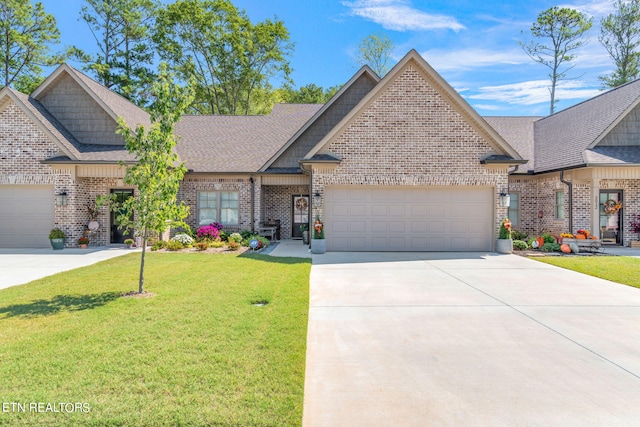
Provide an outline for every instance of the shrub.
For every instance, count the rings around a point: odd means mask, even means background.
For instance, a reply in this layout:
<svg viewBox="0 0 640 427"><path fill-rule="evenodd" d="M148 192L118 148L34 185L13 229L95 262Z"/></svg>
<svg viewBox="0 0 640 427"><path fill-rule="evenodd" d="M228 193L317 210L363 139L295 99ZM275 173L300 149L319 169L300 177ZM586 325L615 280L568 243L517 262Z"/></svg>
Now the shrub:
<svg viewBox="0 0 640 427"><path fill-rule="evenodd" d="M543 245L541 249L544 252L549 252L560 251L560 245L554 242L548 242Z"/></svg>
<svg viewBox="0 0 640 427"><path fill-rule="evenodd" d="M228 242L228 249L231 251L235 251L239 249L241 244L235 241L231 240Z"/></svg>
<svg viewBox="0 0 640 427"><path fill-rule="evenodd" d="M513 248L516 250L525 250L528 248L528 244L524 241L520 240L513 240Z"/></svg>
<svg viewBox="0 0 640 427"><path fill-rule="evenodd" d="M179 250L184 249L185 246L179 241L177 240L170 240L166 245L166 249L170 251L175 251Z"/></svg>
<svg viewBox="0 0 640 427"><path fill-rule="evenodd" d="M197 237L201 239L205 239L214 240L218 238L220 233L219 229L217 228L212 224L213 225L208 225L200 227L197 231Z"/></svg>
<svg viewBox="0 0 640 427"><path fill-rule="evenodd" d="M186 234L177 234L170 240L180 242L183 246L187 247L193 244L194 243L194 239L188 235Z"/></svg>
<svg viewBox="0 0 640 427"><path fill-rule="evenodd" d="M242 230L240 233L241 236L243 241L254 235L254 234L252 231L248 230Z"/></svg>
<svg viewBox="0 0 640 427"><path fill-rule="evenodd" d="M64 232L59 228L55 228L50 231L49 238L50 239L66 238L66 236Z"/></svg>
<svg viewBox="0 0 640 427"><path fill-rule="evenodd" d="M258 241L258 245L255 249L257 250L268 246L270 242L269 241L268 239L262 236L255 235L251 235L246 238L242 240L242 246L248 247L250 246L250 242L254 239Z"/></svg>
<svg viewBox="0 0 640 427"><path fill-rule="evenodd" d="M229 233L228 233L224 231L220 231L219 236L220 240L224 242L228 241Z"/></svg>
<svg viewBox="0 0 640 427"><path fill-rule="evenodd" d="M213 241L209 243L209 246L213 248L220 248L224 246L224 244L220 239Z"/></svg>
<svg viewBox="0 0 640 427"><path fill-rule="evenodd" d="M504 218L501 223L500 226L499 235L499 239L510 239L512 238L511 233L511 223L508 218Z"/></svg>
<svg viewBox="0 0 640 427"><path fill-rule="evenodd" d="M528 237L528 233L521 231L516 230L512 230L512 238L515 242L515 240L526 241Z"/></svg>
<svg viewBox="0 0 640 427"><path fill-rule="evenodd" d="M211 244L207 241L203 241L195 243L195 246L197 250L202 251L206 250L209 246Z"/></svg>
<svg viewBox="0 0 640 427"><path fill-rule="evenodd" d="M243 239L240 233L233 233L228 237L228 241L231 242L240 243Z"/></svg>
<svg viewBox="0 0 640 427"><path fill-rule="evenodd" d="M160 249L163 249L167 247L167 242L163 241L156 241L151 248L152 251L156 251Z"/></svg>
<svg viewBox="0 0 640 427"><path fill-rule="evenodd" d="M556 243L557 241L555 237L548 233L544 233L541 237L543 238L545 244L550 243Z"/></svg>

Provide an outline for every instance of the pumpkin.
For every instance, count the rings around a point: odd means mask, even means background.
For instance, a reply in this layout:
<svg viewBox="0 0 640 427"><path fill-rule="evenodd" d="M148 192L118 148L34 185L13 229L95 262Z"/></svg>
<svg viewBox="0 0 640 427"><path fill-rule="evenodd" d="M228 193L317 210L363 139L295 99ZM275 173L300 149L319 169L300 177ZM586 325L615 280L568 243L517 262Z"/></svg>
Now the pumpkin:
<svg viewBox="0 0 640 427"><path fill-rule="evenodd" d="M598 240L598 237L594 235L592 235L591 238L593 240Z"/></svg>
<svg viewBox="0 0 640 427"><path fill-rule="evenodd" d="M567 244L562 244L560 248L563 253L570 253L572 252L570 246Z"/></svg>
<svg viewBox="0 0 640 427"><path fill-rule="evenodd" d="M570 243L570 247L572 252L577 254L578 252L579 254L579 248L577 244L575 243Z"/></svg>
<svg viewBox="0 0 640 427"><path fill-rule="evenodd" d="M577 234L576 237L578 239L584 239L582 240L586 239L585 235L583 234Z"/></svg>
<svg viewBox="0 0 640 427"><path fill-rule="evenodd" d="M543 247L541 246L543 246L545 242L544 243L544 239L543 237L539 237L536 239L538 243L538 247L541 248Z"/></svg>

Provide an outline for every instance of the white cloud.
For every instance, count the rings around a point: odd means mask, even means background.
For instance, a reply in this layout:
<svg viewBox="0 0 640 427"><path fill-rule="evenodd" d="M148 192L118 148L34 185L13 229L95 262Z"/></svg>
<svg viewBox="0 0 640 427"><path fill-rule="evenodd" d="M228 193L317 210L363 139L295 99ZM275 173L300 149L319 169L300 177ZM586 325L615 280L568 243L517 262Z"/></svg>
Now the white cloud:
<svg viewBox="0 0 640 427"><path fill-rule="evenodd" d="M582 1L575 4L569 4L558 6L561 7L566 7L570 8L575 9L586 14L591 17L595 17L596 21L614 11L613 1L609 0L592 0L590 1Z"/></svg>
<svg viewBox="0 0 640 427"><path fill-rule="evenodd" d="M550 83L548 80L533 80L519 83L495 86L486 86L478 88L478 93L473 95L468 96L469 99L500 102L513 105L531 105L548 102L550 101L549 87ZM590 98L601 93L599 90L592 87L588 87L584 82L575 80L569 81L560 81L556 87L556 99L563 101Z"/></svg>
<svg viewBox="0 0 640 427"><path fill-rule="evenodd" d="M350 14L369 20L381 25L385 29L397 31L422 31L442 29L449 29L455 32L466 28L453 17L444 15L431 14L412 7L410 0L356 0L352 2L343 1L342 4L350 9Z"/></svg>
<svg viewBox="0 0 640 427"><path fill-rule="evenodd" d="M472 70L484 67L492 67L502 65L520 65L531 61L529 57L519 48L510 50L498 49L492 50L471 48L467 49L446 51L437 49L433 49L422 53L422 55L437 71L466 70Z"/></svg>

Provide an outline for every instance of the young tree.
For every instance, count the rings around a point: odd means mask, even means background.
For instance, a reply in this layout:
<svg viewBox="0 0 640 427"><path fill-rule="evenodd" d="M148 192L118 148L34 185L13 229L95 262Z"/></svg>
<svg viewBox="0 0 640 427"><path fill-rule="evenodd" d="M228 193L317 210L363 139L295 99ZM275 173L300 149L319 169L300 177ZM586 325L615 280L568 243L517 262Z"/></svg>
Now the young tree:
<svg viewBox="0 0 640 427"><path fill-rule="evenodd" d="M286 79L290 72L289 62L286 58L292 49L288 31L281 20L267 20L254 25L244 11L239 10L228 0L178 0L159 11L154 39L160 55L182 79L195 78L195 100L193 107L194 112L206 114L248 114L252 109L253 96L266 87L270 78L280 75Z"/></svg>
<svg viewBox="0 0 640 427"><path fill-rule="evenodd" d="M549 76L551 80L550 95L550 111L552 115L555 111L557 82L566 78L567 74L575 65L565 65L575 58L574 51L585 44L585 40L581 39L585 32L591 28L594 20L583 13L569 8L562 8L555 6L540 13L530 29L531 34L534 39L527 44L523 42L518 42L524 51L536 62L544 65L550 69Z"/></svg>
<svg viewBox="0 0 640 427"><path fill-rule="evenodd" d="M50 45L59 41L59 32L54 16L46 13L41 3L32 4L30 0L0 0L0 85L14 87L19 91L30 93L43 80L41 76L42 71L41 67L57 64L63 60L61 56L50 53Z"/></svg>
<svg viewBox="0 0 640 427"><path fill-rule="evenodd" d="M640 73L640 54L637 50L640 43L640 0L616 0L615 5L615 12L610 14L601 20L601 31L599 40L614 61L617 69L609 75L599 77L605 88L613 88L636 79Z"/></svg>
<svg viewBox="0 0 640 427"><path fill-rule="evenodd" d="M152 125L147 129L139 124L135 130L130 129L121 117L118 121L118 133L124 137L127 150L136 156L137 163L126 170L124 182L137 188L137 196L129 198L119 206L112 206L118 214L118 221L129 229L133 228L143 241L139 278L139 293L144 293L144 271L146 244L150 232L165 232L168 223L181 224L183 219L188 216L189 208L183 202L177 203L177 196L180 184L186 171L184 164L178 164L178 158L174 148L177 142L174 133L174 126L185 113L193 99L191 87L182 88L173 82L173 76L167 72L165 64L161 64L158 80L153 85L154 102L150 108Z"/></svg>
<svg viewBox="0 0 640 427"><path fill-rule="evenodd" d="M370 65L368 66L382 78L389 71L390 67L391 54L395 46L394 42L384 33L379 33L375 34L372 34L364 38L359 45L359 55L357 59L357 62L362 65Z"/></svg>
<svg viewBox="0 0 640 427"><path fill-rule="evenodd" d="M150 34L157 3L152 0L85 0L86 4L81 11L81 19L87 23L94 37L98 47L98 53L94 55L88 54L76 47L72 48L71 52L74 58L86 64L85 69L93 72L100 83L139 105L145 105L148 100L148 90L155 76L150 67L153 61L154 55L150 39Z"/></svg>

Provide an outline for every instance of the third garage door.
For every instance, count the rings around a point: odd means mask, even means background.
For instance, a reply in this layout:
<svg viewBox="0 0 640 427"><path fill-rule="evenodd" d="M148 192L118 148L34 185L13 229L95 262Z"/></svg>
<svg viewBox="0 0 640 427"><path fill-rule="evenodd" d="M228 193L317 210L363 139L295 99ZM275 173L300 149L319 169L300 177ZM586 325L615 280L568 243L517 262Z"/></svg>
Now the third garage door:
<svg viewBox="0 0 640 427"><path fill-rule="evenodd" d="M325 189L325 197L327 249L333 251L491 251L493 244L493 189L488 187L449 187L443 188L423 187L329 187Z"/></svg>

